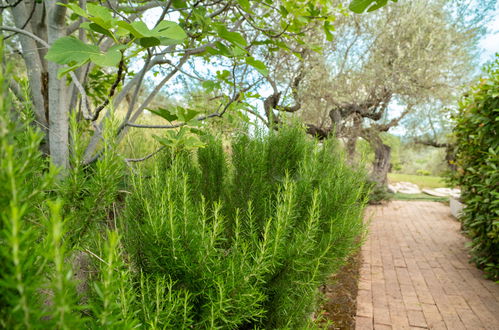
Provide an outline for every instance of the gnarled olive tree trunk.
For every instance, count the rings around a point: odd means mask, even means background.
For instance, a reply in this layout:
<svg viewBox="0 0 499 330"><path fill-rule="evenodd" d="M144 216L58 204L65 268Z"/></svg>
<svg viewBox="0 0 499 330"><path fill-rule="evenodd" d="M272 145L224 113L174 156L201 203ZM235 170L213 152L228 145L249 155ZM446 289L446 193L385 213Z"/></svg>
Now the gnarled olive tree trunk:
<svg viewBox="0 0 499 330"><path fill-rule="evenodd" d="M370 145L374 152L374 156L373 167L370 175L371 179L381 186L386 186L388 182L387 175L390 170L391 154L391 149L389 145L384 144L379 134L376 130L372 129L364 129L362 132L362 136Z"/></svg>

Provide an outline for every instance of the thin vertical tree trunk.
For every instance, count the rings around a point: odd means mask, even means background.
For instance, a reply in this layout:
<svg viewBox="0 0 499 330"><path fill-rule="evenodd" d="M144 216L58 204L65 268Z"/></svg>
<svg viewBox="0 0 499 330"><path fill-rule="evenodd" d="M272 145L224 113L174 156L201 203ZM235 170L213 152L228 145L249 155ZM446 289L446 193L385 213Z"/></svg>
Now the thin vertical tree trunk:
<svg viewBox="0 0 499 330"><path fill-rule="evenodd" d="M56 165L66 169L69 165L69 125L68 120L67 87L64 79L58 79L56 74L60 66L52 62L48 62L48 79L49 91L48 95L49 111L49 133L50 153L52 162ZM48 43L51 44L60 37L64 36L65 28L65 18L66 8L62 6L57 5L55 0L46 1L47 11Z"/></svg>
<svg viewBox="0 0 499 330"><path fill-rule="evenodd" d="M44 85L43 76L43 60L40 56L38 49L40 46L36 41L29 37L21 34L19 38L23 52L23 58L25 62L29 83L30 81L30 95L34 110L37 123L44 132L47 133L48 127L47 114L45 110L46 106L42 91L48 87ZM27 31L32 33L31 24L26 24L29 17L27 9L28 2L21 1L17 6L12 7L12 17L17 28L23 28Z"/></svg>

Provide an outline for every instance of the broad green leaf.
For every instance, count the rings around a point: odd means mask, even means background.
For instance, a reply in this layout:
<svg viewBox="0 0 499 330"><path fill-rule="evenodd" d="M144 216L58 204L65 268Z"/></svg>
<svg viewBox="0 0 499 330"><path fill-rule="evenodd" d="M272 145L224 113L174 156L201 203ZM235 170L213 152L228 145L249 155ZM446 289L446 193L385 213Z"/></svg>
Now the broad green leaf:
<svg viewBox="0 0 499 330"><path fill-rule="evenodd" d="M388 0L352 0L349 6L349 9L355 13L361 14L362 13L367 10L368 11L372 11L380 8L386 5Z"/></svg>
<svg viewBox="0 0 499 330"><path fill-rule="evenodd" d="M202 86L209 91L213 91L215 89L220 87L220 85L219 84L215 82L210 80L207 80L202 82Z"/></svg>
<svg viewBox="0 0 499 330"><path fill-rule="evenodd" d="M81 8L76 4L72 3L70 3L66 4L58 2L58 5L66 7L70 9L76 14L83 17L88 17L88 14Z"/></svg>
<svg viewBox="0 0 499 330"><path fill-rule="evenodd" d="M176 23L168 21L163 21L151 31L145 23L138 21L130 24L122 21L117 23L120 28L128 31L137 38L142 40L138 42L144 47L150 47L160 45L171 45L176 44L187 37L187 36L183 29Z"/></svg>
<svg viewBox="0 0 499 330"><path fill-rule="evenodd" d="M99 33L106 35L114 39L114 37L112 33L107 29L98 24L94 23L90 23L89 25L88 23L88 27L92 30Z"/></svg>
<svg viewBox="0 0 499 330"><path fill-rule="evenodd" d="M176 40L183 40L187 38L187 34L185 32L177 23L170 21L162 20L152 31L162 37L168 38Z"/></svg>
<svg viewBox="0 0 499 330"><path fill-rule="evenodd" d="M222 25L217 28L218 35L222 38L236 45L243 47L247 46L247 43L243 36L237 32L232 32L228 31L226 27Z"/></svg>
<svg viewBox="0 0 499 330"><path fill-rule="evenodd" d="M199 113L198 111L192 109L188 109L181 107L177 107L177 114L180 120L185 121L183 122L188 122L196 117Z"/></svg>
<svg viewBox="0 0 499 330"><path fill-rule="evenodd" d="M186 147L190 149L195 148L200 148L205 147L205 143L202 142L197 136L193 135L187 137L182 140L182 144L186 146Z"/></svg>
<svg viewBox="0 0 499 330"><path fill-rule="evenodd" d="M149 111L165 119L170 122L172 122L178 120L178 116L174 113L173 114L170 110L163 108L160 108L156 109L146 109Z"/></svg>
<svg viewBox="0 0 499 330"><path fill-rule="evenodd" d="M114 24L112 22L108 22L99 17L89 17L88 19L92 22L100 26L105 29L110 29L112 28Z"/></svg>
<svg viewBox="0 0 499 330"><path fill-rule="evenodd" d="M206 46L206 52L210 54L211 55L221 55L221 52L218 50L212 47L208 46L207 48Z"/></svg>
<svg viewBox="0 0 499 330"><path fill-rule="evenodd" d="M137 34L139 38L143 37L132 25L126 22L122 21L119 21L115 24L119 25L117 26L123 30L127 31L127 33L130 33L137 37Z"/></svg>
<svg viewBox="0 0 499 330"><path fill-rule="evenodd" d="M234 46L233 48L232 46L231 52L233 56L238 57L246 55L248 52L244 49L238 46Z"/></svg>
<svg viewBox="0 0 499 330"><path fill-rule="evenodd" d="M285 6L284 5L280 5L279 8L280 14L284 17L286 17L289 13L289 12Z"/></svg>
<svg viewBox="0 0 499 330"><path fill-rule="evenodd" d="M98 46L94 45L90 45L86 44L80 40L72 37L63 37L56 40L52 45L48 51L45 57L48 60L60 64L69 64L75 62L84 62L87 60L89 60L92 55L100 54Z"/></svg>
<svg viewBox="0 0 499 330"><path fill-rule="evenodd" d="M131 31L137 38L146 37L152 37L154 36L151 30L149 30L149 29L145 23L141 21L138 21L131 23L131 25L133 27L133 31ZM135 34L134 32L135 30Z"/></svg>
<svg viewBox="0 0 499 330"><path fill-rule="evenodd" d="M109 9L103 6L91 3L87 3L87 10L90 15L101 19L105 22L106 22L110 23L113 19L113 17Z"/></svg>
<svg viewBox="0 0 499 330"><path fill-rule="evenodd" d="M168 146L173 146L175 144L173 140L167 137L161 137L156 135L152 135L153 138L158 141L161 145Z"/></svg>
<svg viewBox="0 0 499 330"><path fill-rule="evenodd" d="M173 7L177 9L180 8L186 8L187 6L186 0L173 0L172 3Z"/></svg>
<svg viewBox="0 0 499 330"><path fill-rule="evenodd" d="M250 3L249 0L237 0L238 3L243 10L249 13L253 13L251 11Z"/></svg>
<svg viewBox="0 0 499 330"><path fill-rule="evenodd" d="M246 59L246 63L251 66L255 68L258 72L265 76L269 75L268 74L268 70L265 64L262 62L253 58L254 57L247 57Z"/></svg>
<svg viewBox="0 0 499 330"><path fill-rule="evenodd" d="M119 37L123 37L128 35L130 32L130 31L126 29L121 26L120 27L118 22L117 24L119 25L115 28L115 35Z"/></svg>
<svg viewBox="0 0 499 330"><path fill-rule="evenodd" d="M334 28L330 23L330 22L326 20L324 23L324 30L326 37L327 41L331 41L333 40L333 36L332 32L334 29Z"/></svg>
<svg viewBox="0 0 499 330"><path fill-rule="evenodd" d="M166 46L178 44L182 41L181 40L177 40L164 37L160 37L158 38L159 40L161 45Z"/></svg>
<svg viewBox="0 0 499 330"><path fill-rule="evenodd" d="M231 76L231 72L227 70L222 70L224 71L217 71L216 75L217 79L222 80L226 80Z"/></svg>
<svg viewBox="0 0 499 330"><path fill-rule="evenodd" d="M232 52L230 48L229 48L222 43L218 41L214 43L216 48L208 47L207 46L207 50L210 54L215 55L220 55L228 57L230 57L232 56Z"/></svg>
<svg viewBox="0 0 499 330"><path fill-rule="evenodd" d="M161 42L158 38L152 37L143 37L145 38L140 38L138 41L141 46L146 48L151 47L157 46L161 44Z"/></svg>
<svg viewBox="0 0 499 330"><path fill-rule="evenodd" d="M122 53L120 51L121 48L126 47L123 45L116 45L112 47L105 53L101 53L93 55L90 56L91 61L100 66L117 66L120 61L122 57Z"/></svg>
<svg viewBox="0 0 499 330"><path fill-rule="evenodd" d="M72 66L66 67L68 66L61 66L58 70L57 75L57 79L60 79L66 74L77 69L89 61L83 61L85 62L78 63Z"/></svg>

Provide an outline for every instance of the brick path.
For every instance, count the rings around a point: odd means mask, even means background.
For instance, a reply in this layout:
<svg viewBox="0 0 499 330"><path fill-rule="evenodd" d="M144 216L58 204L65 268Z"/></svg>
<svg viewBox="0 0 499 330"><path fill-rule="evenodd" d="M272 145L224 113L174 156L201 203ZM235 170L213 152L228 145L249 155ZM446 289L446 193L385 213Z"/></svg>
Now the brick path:
<svg viewBox="0 0 499 330"><path fill-rule="evenodd" d="M360 276L357 307L356 329L499 329L499 284L483 279L481 272L468 262L468 256L464 248L466 240L460 233L460 224L450 216L449 207L441 203L412 201L394 201L386 206L373 207L367 211L372 214L369 236L362 249L363 263Z"/></svg>

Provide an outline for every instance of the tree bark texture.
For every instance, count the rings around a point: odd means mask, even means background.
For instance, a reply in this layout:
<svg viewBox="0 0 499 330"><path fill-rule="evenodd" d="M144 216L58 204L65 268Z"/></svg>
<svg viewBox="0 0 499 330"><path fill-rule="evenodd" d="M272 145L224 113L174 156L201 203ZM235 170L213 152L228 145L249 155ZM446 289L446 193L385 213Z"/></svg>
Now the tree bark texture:
<svg viewBox="0 0 499 330"><path fill-rule="evenodd" d="M48 81L49 91L48 95L49 111L49 141L51 158L54 164L65 169L69 166L69 128L68 115L67 88L65 78L61 79L57 79L57 72L60 66L52 62L48 62ZM48 33L48 43L51 44L56 40L65 35L65 7L56 5L56 1L46 1L47 11Z"/></svg>
<svg viewBox="0 0 499 330"><path fill-rule="evenodd" d="M43 93L47 88L43 78L44 75L43 60L40 56L39 48L44 46L40 45L34 40L28 36L20 34L19 38L23 54L23 58L26 66L28 78L30 83L30 94L37 122L44 132L47 133L48 123L45 100ZM31 28L31 24L26 24L29 16L28 7L32 1L23 1L16 6L12 8L12 14L16 27L34 33Z"/></svg>
<svg viewBox="0 0 499 330"><path fill-rule="evenodd" d="M372 175L372 179L378 183L383 185L383 186L387 185L388 180L387 179L387 175L390 169L391 152L391 148L387 145L382 143L376 146L374 150L375 154L375 158L373 164Z"/></svg>

